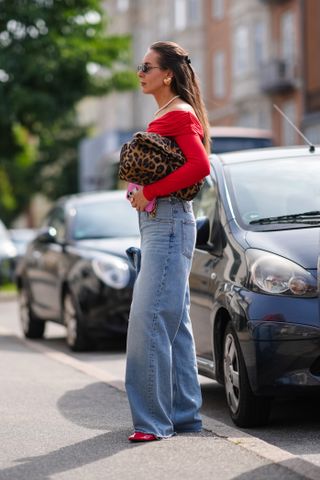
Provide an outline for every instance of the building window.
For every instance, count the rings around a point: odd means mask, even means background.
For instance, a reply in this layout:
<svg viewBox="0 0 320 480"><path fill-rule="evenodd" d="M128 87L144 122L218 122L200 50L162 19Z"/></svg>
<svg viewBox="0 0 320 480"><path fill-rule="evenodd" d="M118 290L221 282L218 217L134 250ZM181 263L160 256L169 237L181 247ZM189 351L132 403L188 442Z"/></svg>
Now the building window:
<svg viewBox="0 0 320 480"><path fill-rule="evenodd" d="M266 38L267 31L266 30L266 26L265 22L261 21L259 21L255 24L254 29L254 48L255 64L258 68L265 62L266 58L266 47L267 43Z"/></svg>
<svg viewBox="0 0 320 480"><path fill-rule="evenodd" d="M200 23L201 17L201 3L203 3L196 0L187 0L187 21L188 25L197 25Z"/></svg>
<svg viewBox="0 0 320 480"><path fill-rule="evenodd" d="M214 78L213 84L214 96L222 99L225 95L225 54L222 50L214 54L213 63L213 80Z"/></svg>
<svg viewBox="0 0 320 480"><path fill-rule="evenodd" d="M174 8L175 26L176 30L184 30L188 26L196 25L200 24L201 18L201 3L196 0L175 0Z"/></svg>
<svg viewBox="0 0 320 480"><path fill-rule="evenodd" d="M174 8L175 24L175 28L178 30L183 30L186 28L187 22L187 9L186 0L175 0Z"/></svg>
<svg viewBox="0 0 320 480"><path fill-rule="evenodd" d="M121 12L125 12L129 7L129 0L117 0L117 10Z"/></svg>
<svg viewBox="0 0 320 480"><path fill-rule="evenodd" d="M224 15L224 0L212 0L212 15L216 20L220 20L223 19Z"/></svg>
<svg viewBox="0 0 320 480"><path fill-rule="evenodd" d="M295 145L296 143L296 137L294 128L290 124L286 119L282 117L282 143L284 146ZM282 110L286 116L290 119L293 124L296 124L296 105L293 100L289 100L282 105Z"/></svg>
<svg viewBox="0 0 320 480"><path fill-rule="evenodd" d="M236 27L234 38L234 47L233 51L234 55L233 60L233 67L235 76L239 77L245 74L249 69L249 32L247 27L243 25Z"/></svg>
<svg viewBox="0 0 320 480"><path fill-rule="evenodd" d="M294 13L291 11L286 11L281 17L281 53L282 59L291 64L293 64L295 59L296 41L295 27L294 23L295 19Z"/></svg>

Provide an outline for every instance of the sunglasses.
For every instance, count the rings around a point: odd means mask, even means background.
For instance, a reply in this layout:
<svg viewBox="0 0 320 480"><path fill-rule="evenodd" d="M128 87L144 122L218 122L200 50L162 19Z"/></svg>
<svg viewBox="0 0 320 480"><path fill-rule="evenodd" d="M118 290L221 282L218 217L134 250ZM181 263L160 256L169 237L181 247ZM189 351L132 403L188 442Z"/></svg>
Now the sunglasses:
<svg viewBox="0 0 320 480"><path fill-rule="evenodd" d="M137 66L137 72L148 73L150 70L155 69L160 69L160 67L152 66L148 64L144 63Z"/></svg>

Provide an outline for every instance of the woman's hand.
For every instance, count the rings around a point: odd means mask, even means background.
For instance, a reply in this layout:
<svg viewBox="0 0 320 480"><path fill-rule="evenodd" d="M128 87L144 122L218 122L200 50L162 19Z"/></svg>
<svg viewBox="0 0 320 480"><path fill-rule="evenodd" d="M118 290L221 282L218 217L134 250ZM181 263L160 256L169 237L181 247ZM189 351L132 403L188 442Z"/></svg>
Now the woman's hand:
<svg viewBox="0 0 320 480"><path fill-rule="evenodd" d="M149 202L145 197L143 194L143 190L141 189L140 189L131 196L131 205L139 211L144 211L146 207Z"/></svg>

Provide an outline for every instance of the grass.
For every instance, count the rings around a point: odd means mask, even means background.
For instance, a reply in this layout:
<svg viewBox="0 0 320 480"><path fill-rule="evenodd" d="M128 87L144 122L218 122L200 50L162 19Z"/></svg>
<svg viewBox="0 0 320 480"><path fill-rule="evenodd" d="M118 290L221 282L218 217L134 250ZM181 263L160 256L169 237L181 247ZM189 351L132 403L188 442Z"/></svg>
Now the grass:
<svg viewBox="0 0 320 480"><path fill-rule="evenodd" d="M0 292L16 292L17 290L16 285L13 283L5 283L0 285Z"/></svg>

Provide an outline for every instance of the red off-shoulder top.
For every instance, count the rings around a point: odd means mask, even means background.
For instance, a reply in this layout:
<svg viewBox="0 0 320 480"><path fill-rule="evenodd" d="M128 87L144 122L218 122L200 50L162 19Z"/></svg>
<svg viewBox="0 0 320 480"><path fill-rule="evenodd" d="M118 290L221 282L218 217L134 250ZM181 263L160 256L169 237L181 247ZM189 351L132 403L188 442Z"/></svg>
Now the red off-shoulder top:
<svg viewBox="0 0 320 480"><path fill-rule="evenodd" d="M210 170L208 155L202 143L203 133L202 126L196 116L191 112L180 110L175 110L165 114L151 122L148 126L147 131L153 133L157 133L163 136L174 138L186 158L186 163L182 166L164 178L149 185L143 187L143 194L149 201L156 197L166 196L176 191L194 184L209 174Z"/></svg>

